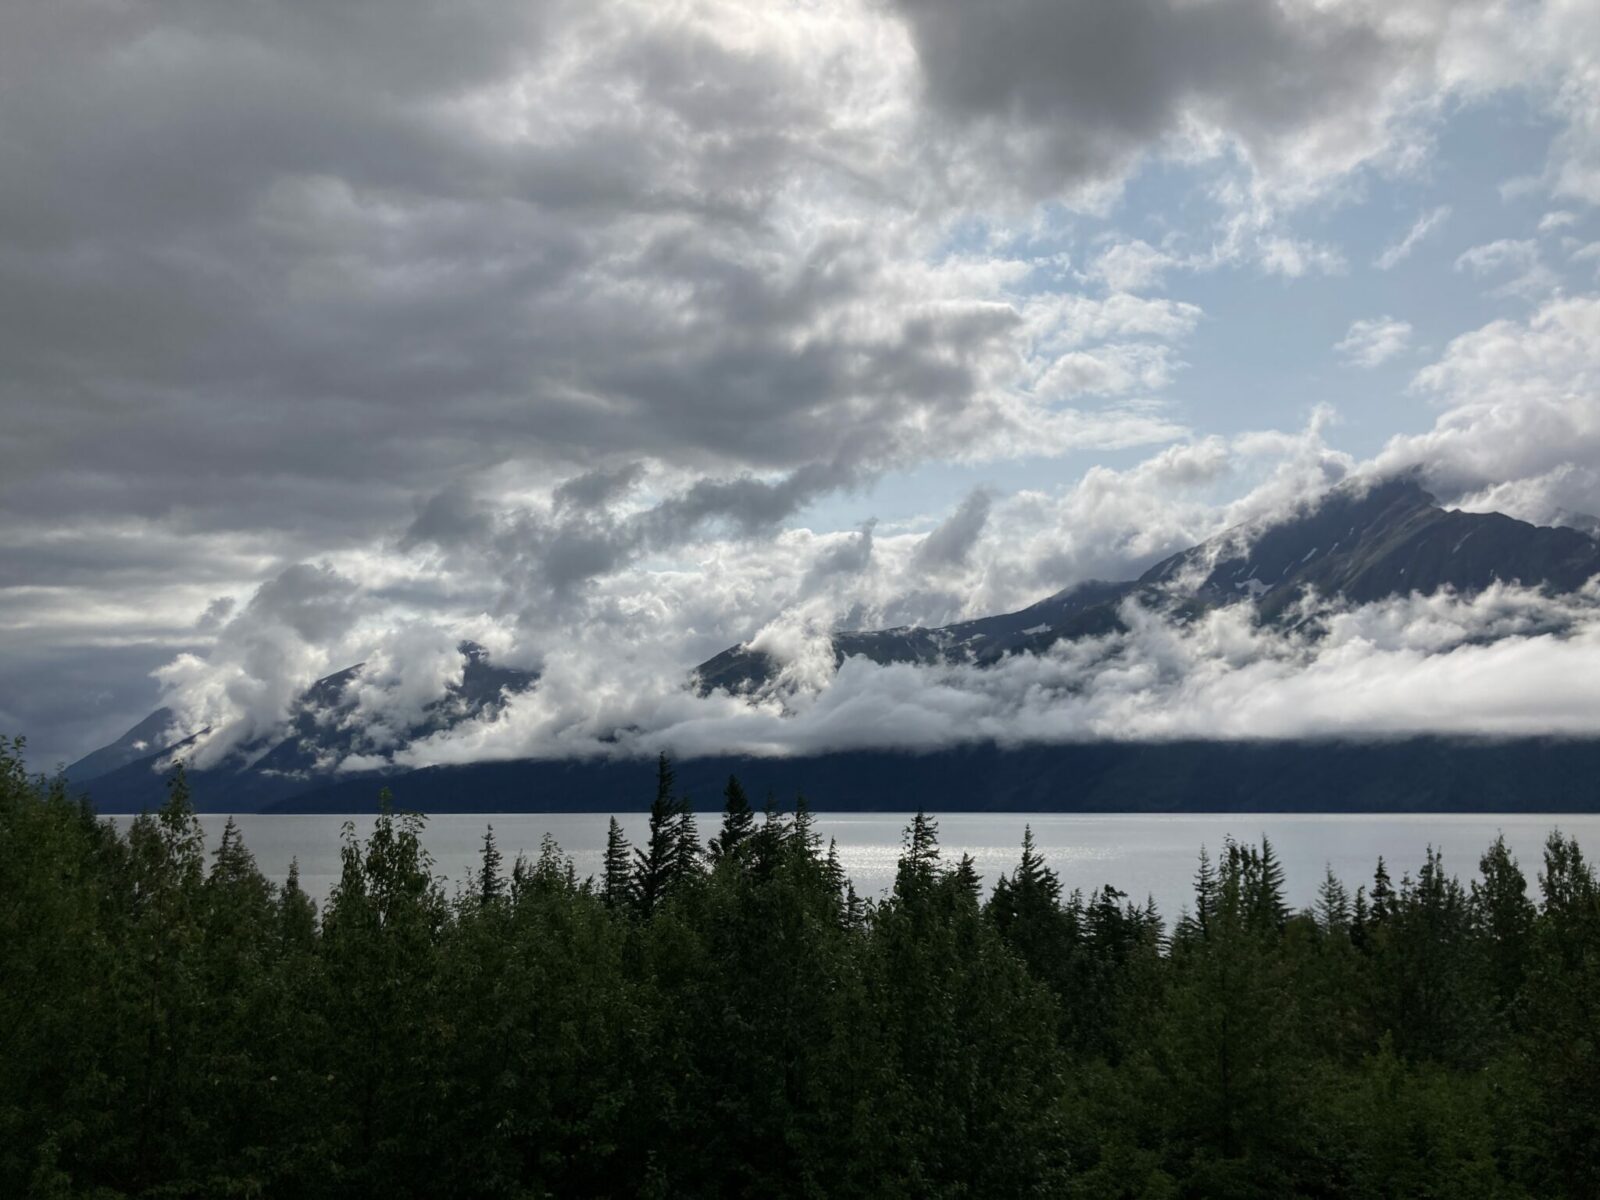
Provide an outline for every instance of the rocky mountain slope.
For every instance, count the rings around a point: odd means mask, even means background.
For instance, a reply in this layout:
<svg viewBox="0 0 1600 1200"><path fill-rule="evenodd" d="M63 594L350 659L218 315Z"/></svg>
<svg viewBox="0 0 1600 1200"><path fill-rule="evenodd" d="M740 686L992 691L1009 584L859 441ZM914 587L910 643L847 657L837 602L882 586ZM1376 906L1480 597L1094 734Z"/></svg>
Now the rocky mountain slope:
<svg viewBox="0 0 1600 1200"><path fill-rule="evenodd" d="M1384 743L1290 742L1184 742L1167 745L1092 743L1002 749L976 746L920 755L884 750L773 760L721 758L684 766L694 776L735 768L784 790L802 785L824 807L872 807L913 779L924 781L930 806L973 808L1430 808L1517 807L1513 791L1550 811L1597 803L1584 781L1600 757L1600 742L1543 738L1491 743L1470 739L1412 738ZM1078 584L1021 610L940 627L841 632L832 636L835 661L858 654L878 663L963 661L981 664L1122 628L1122 604L1130 597L1183 614L1231 603L1253 603L1263 621L1290 621L1308 593L1356 604L1447 588L1470 594L1501 580L1561 593L1575 590L1600 573L1600 540L1574 528L1536 526L1499 514L1444 510L1412 479L1394 479L1371 486L1338 487L1317 504L1271 524L1236 528L1156 564L1135 580ZM387 783L405 805L441 810L626 808L637 798L617 791L639 764L623 760L492 763L404 772L382 769L383 755L420 738L496 712L508 697L536 685L534 673L494 666L480 647L463 643L464 675L411 728L379 739L374 771L335 773L334 766L376 744L357 718L354 692L360 665L321 679L304 692L273 736L234 747L219 764L190 775L198 806L231 810L359 810ZM169 711L159 710L115 742L72 765L67 774L109 812L159 803L163 768L173 749L204 732L180 729ZM778 663L741 645L700 664L693 677L700 691L755 692L775 680ZM1540 788L1529 784L1528 770L1542 771Z"/></svg>
<svg viewBox="0 0 1600 1200"><path fill-rule="evenodd" d="M834 633L832 640L836 663L858 654L878 663L954 661L992 662L1006 655L1040 651L1059 641L1121 629L1120 605L1131 595L1149 604L1193 610L1245 600L1254 603L1264 619L1281 619L1310 592L1359 604L1416 591L1427 595L1444 588L1473 593L1499 580L1561 591L1575 590L1600 571L1600 541L1575 529L1536 526L1499 514L1445 510L1413 480L1401 478L1370 486L1346 486L1333 490L1316 506L1269 526L1236 528L1159 562L1134 581L1085 583L1063 591L1019 611L935 628L906 627L876 631ZM700 689L745 692L761 688L775 678L779 666L761 651L738 645L695 668Z"/></svg>
<svg viewBox="0 0 1600 1200"><path fill-rule="evenodd" d="M494 714L510 695L526 690L536 682L535 673L494 665L483 648L467 641L459 647L463 660L461 680L424 708L422 719L392 738L386 734L377 744L356 719L356 688L364 663L317 680L296 699L285 723L268 736L237 745L212 767L191 772L191 787L202 806L213 796L227 796L235 809L250 810L333 780L336 765L357 752L382 759L419 738ZM159 802L163 786L163 768L174 752L210 731L180 729L171 711L163 707L115 742L90 754L66 768L69 782L85 786L100 807L113 809L136 808Z"/></svg>

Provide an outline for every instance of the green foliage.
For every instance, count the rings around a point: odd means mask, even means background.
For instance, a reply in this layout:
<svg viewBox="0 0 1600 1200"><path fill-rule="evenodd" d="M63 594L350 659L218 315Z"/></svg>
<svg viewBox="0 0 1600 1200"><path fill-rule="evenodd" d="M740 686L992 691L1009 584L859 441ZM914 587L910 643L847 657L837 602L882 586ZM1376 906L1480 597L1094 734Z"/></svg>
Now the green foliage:
<svg viewBox="0 0 1600 1200"><path fill-rule="evenodd" d="M1157 912L1110 887L1067 894L1027 830L1018 863L987 894L971 857L941 854L936 821L920 811L908 825L892 893L863 902L803 802L758 819L736 779L728 781L720 829L702 854L691 811L663 757L647 843L635 852L612 821L601 878L583 882L553 839L509 870L487 829L480 868L452 901L432 873L421 816L385 811L365 838L344 829L339 880L320 914L292 870L281 888L264 878L231 821L209 855L178 769L166 804L117 833L57 782L28 777L15 741L0 744L0 1196L191 1197L493 1196L1118 1197L1596 1197L1600 1186L1600 884L1574 841L1552 833L1539 874L1540 903L1502 839L1487 848L1470 890L1448 875L1436 851L1396 885L1385 867L1354 893L1329 872L1310 912L1290 912L1273 847L1227 843L1215 860L1202 851L1193 901L1168 935Z"/></svg>

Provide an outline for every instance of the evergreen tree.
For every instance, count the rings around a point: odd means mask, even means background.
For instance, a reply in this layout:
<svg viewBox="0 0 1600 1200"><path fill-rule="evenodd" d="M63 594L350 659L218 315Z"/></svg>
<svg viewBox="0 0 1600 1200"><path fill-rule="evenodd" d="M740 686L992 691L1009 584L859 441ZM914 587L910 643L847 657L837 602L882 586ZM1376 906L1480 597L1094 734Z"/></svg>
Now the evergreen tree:
<svg viewBox="0 0 1600 1200"><path fill-rule="evenodd" d="M1504 1012L1512 1006L1524 983L1536 914L1535 907L1527 895L1526 879L1501 833L1479 860L1480 878L1472 883L1470 902L1475 933L1484 950L1497 1009Z"/></svg>
<svg viewBox="0 0 1600 1200"><path fill-rule="evenodd" d="M621 910L633 904L633 863L630 846L618 821L613 815L609 820L606 846L604 855L601 896L608 909Z"/></svg>
<svg viewBox="0 0 1600 1200"><path fill-rule="evenodd" d="M284 945L303 952L310 949L314 943L316 932L316 905L301 888L298 858L290 861L285 883L278 897L280 933Z"/></svg>
<svg viewBox="0 0 1600 1200"><path fill-rule="evenodd" d="M1394 893L1390 876L1382 856L1378 857L1370 898L1369 920L1373 925L1383 925L1390 917L1394 900Z"/></svg>
<svg viewBox="0 0 1600 1200"><path fill-rule="evenodd" d="M724 814L720 833L709 842L710 857L713 865L725 859L738 857L754 830L755 815L742 786L734 775L730 774L724 792Z"/></svg>
<svg viewBox="0 0 1600 1200"><path fill-rule="evenodd" d="M701 873L704 852L699 841L697 823L690 799L686 796L679 798L676 804L676 829L669 887L677 888Z"/></svg>
<svg viewBox="0 0 1600 1200"><path fill-rule="evenodd" d="M894 892L899 899L906 900L926 894L937 878L939 863L939 852L937 836L937 822L919 809L903 833L902 853L898 862Z"/></svg>
<svg viewBox="0 0 1600 1200"><path fill-rule="evenodd" d="M1330 865L1325 868L1325 877L1319 888L1316 903L1316 917L1319 927L1325 935L1332 936L1348 932L1351 921L1351 912L1349 896L1344 884L1336 877Z"/></svg>
<svg viewBox="0 0 1600 1200"><path fill-rule="evenodd" d="M1195 878L1196 913L1195 920L1202 936L1208 931L1211 914L1215 905L1216 879L1212 864L1206 848L1202 845L1199 856L1199 864Z"/></svg>
<svg viewBox="0 0 1600 1200"><path fill-rule="evenodd" d="M892 895L863 904L845 876L836 842L818 856L778 813L737 840L744 867L674 878L672 902L625 922L631 851L613 819L599 888L579 884L572 861L548 834L485 904L482 870L447 904L422 841L423 819L386 807L365 839L344 828L339 877L320 919L293 862L281 889L267 882L231 820L210 854L179 771L161 808L116 829L54 781L28 776L15 741L0 743L0 1196L336 1196L348 1195L1331 1196L1594 1197L1600 1186L1600 886L1577 844L1557 831L1546 844L1538 905L1503 838L1488 846L1470 890L1448 875L1435 849L1396 887L1378 870L1382 920L1326 870L1313 910L1277 919L1283 890L1274 847L1229 844L1196 878L1206 923L1164 943L1159 913L1110 886L1066 897L1027 829L1020 861L979 907L972 858L942 866L934 821L919 813L907 829ZM663 824L685 840L685 805L668 783Z"/></svg>
<svg viewBox="0 0 1600 1200"><path fill-rule="evenodd" d="M969 853L964 853L951 873L952 883L958 894L976 905L980 897L981 887L981 879L976 870L975 862Z"/></svg>
<svg viewBox="0 0 1600 1200"><path fill-rule="evenodd" d="M1371 916L1365 886L1360 884L1357 889L1352 910L1351 927L1351 940L1358 948L1364 950L1368 948L1369 927L1371 923Z"/></svg>
<svg viewBox="0 0 1600 1200"><path fill-rule="evenodd" d="M789 836L789 844L792 851L798 854L806 861L815 861L820 841L814 827L814 818L807 801L803 795L796 795L795 810L790 827Z"/></svg>
<svg viewBox="0 0 1600 1200"><path fill-rule="evenodd" d="M481 904L490 904L497 900L503 892L504 884L501 873L502 855L496 844L492 824L486 826L486 831L483 839L480 868L478 874L478 899Z"/></svg>
<svg viewBox="0 0 1600 1200"><path fill-rule="evenodd" d="M842 899L849 881L840 859L836 838L831 837L826 857L824 861L824 877L831 895Z"/></svg>
<svg viewBox="0 0 1600 1200"><path fill-rule="evenodd" d="M1256 903L1258 924L1270 924L1282 932L1288 916L1288 908L1285 898L1285 879L1283 869L1275 854L1269 839L1263 834L1259 856L1259 886Z"/></svg>
<svg viewBox="0 0 1600 1200"><path fill-rule="evenodd" d="M645 850L635 850L635 867L632 895L642 915L649 917L664 900L681 863L679 842L680 816L677 801L673 793L674 775L669 758L663 752L658 756L656 794L649 813L648 838Z"/></svg>
<svg viewBox="0 0 1600 1200"><path fill-rule="evenodd" d="M669 760L663 752L658 758L656 796L649 815L649 837L645 851L635 850L633 897L641 913L648 917L672 894L700 875L702 853L692 808L688 800L674 794L674 774Z"/></svg>

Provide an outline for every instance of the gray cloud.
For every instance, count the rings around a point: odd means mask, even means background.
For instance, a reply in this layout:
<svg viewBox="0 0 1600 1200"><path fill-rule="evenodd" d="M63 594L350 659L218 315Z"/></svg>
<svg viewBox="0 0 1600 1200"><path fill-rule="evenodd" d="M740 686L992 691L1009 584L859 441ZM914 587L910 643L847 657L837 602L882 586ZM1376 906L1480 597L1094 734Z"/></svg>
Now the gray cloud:
<svg viewBox="0 0 1600 1200"><path fill-rule="evenodd" d="M621 512L613 507L641 478L635 468L585 473L556 487L547 506L517 508L475 496L461 487L450 488L428 499L400 542L402 551L432 546L451 562L472 556L486 562L505 586L504 607L528 606L537 619L549 619L548 601L571 601L574 591L647 555L672 550L719 528L744 539L772 534L782 521L819 496L857 482L860 474L848 466L811 464L769 481L746 474L729 479L702 479L647 506Z"/></svg>
<svg viewBox="0 0 1600 1200"><path fill-rule="evenodd" d="M775 14L715 0L665 20L644 0L303 5L283 1L104 5L69 0L0 6L0 649L8 677L58 672L88 690L83 664L104 651L106 703L141 717L152 665L195 717L269 726L299 685L362 657L415 653L436 682L457 634L495 639L511 654L630 655L666 676L732 639L852 622L940 621L1012 604L1090 573L1110 574L1192 541L1230 514L1205 488L1226 483L1261 508L1320 484L1349 464L1297 435L1260 435L1266 450L1193 438L1162 401L1200 308L1120 291L1247 258L1286 276L1336 268L1338 254L1283 230L1284 197L1397 154L1396 130L1444 96L1559 77L1585 17L1550 16L1564 36L1503 37L1494 12L1417 0L1396 10L1243 0L972 6L941 0L797 5ZM1042 291L1036 264L1001 247L1030 237L1036 208L1166 152L1217 165L1216 228L1106 250L1087 294ZM1055 494L967 501L928 537L786 529L809 504L918 464L1178 443L1127 470L1093 469ZM115 719L95 699L79 721L46 688L0 698L0 720L65 743ZM1593 97L1574 86L1550 104L1571 126L1569 167L1588 153ZM1480 452L1446 420L1428 444L1456 463ZM420 692L386 674L379 692L404 711ZM1529 450L1528 478L1561 465ZM1566 171L1561 187L1582 195L1590 177Z"/></svg>
<svg viewBox="0 0 1600 1200"><path fill-rule="evenodd" d="M992 495L987 489L976 489L966 497L955 511L931 531L919 546L914 559L917 566L926 570L937 571L948 566L963 566L969 561L974 548L988 521L992 504Z"/></svg>
<svg viewBox="0 0 1600 1200"><path fill-rule="evenodd" d="M1235 136L1263 165L1271 165L1332 126L1380 126L1387 117L1382 92L1413 56L1425 50L1422 37L1383 29L1358 8L1286 4L1271 0L1217 0L1201 4L1169 0L1127 0L1105 4L1018 0L996 5L971 5L958 0L893 0L913 30L928 96L944 112L1002 133L994 146L1045 193L1084 180L1118 177L1165 138L1183 133L1186 121L1197 119Z"/></svg>

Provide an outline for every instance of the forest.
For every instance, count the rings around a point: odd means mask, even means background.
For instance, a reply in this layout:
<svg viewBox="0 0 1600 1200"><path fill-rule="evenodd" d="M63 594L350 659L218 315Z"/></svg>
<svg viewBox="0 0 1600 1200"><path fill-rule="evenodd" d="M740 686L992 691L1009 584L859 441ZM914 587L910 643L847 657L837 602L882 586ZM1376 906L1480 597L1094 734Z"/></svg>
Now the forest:
<svg viewBox="0 0 1600 1200"><path fill-rule="evenodd" d="M231 824L209 853L179 770L163 806L118 831L62 781L28 774L20 741L0 742L0 1195L24 1197L1600 1197L1600 886L1576 843L1552 830L1541 862L1525 870L1497 840L1464 887L1434 853L1397 877L1383 861L1358 887L1328 876L1311 911L1290 911L1272 845L1226 844L1198 854L1192 905L1170 915L1112 888L1069 894L1025 837L1015 867L986 890L968 860L941 856L934 817L910 817L892 891L859 898L801 802L758 809L730 778L721 815L693 813L661 759L647 840L630 847L614 820L601 876L580 879L558 845L507 863L487 829L477 877L448 891L430 868L420 815L387 810L365 840L346 827L341 877L320 912L295 879L270 883Z"/></svg>

